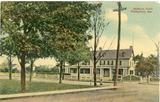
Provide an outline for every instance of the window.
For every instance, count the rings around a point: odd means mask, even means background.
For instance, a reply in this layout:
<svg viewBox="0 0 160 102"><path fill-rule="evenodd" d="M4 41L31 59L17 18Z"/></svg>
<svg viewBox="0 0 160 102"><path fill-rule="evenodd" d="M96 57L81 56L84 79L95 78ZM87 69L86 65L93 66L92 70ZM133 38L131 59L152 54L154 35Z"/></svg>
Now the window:
<svg viewBox="0 0 160 102"><path fill-rule="evenodd" d="M110 64L108 60L107 63L108 66Z"/></svg>
<svg viewBox="0 0 160 102"><path fill-rule="evenodd" d="M104 69L104 77L109 77L110 73L109 74L109 69Z"/></svg>
<svg viewBox="0 0 160 102"><path fill-rule="evenodd" d="M81 74L90 74L90 69L88 68L81 68L80 71Z"/></svg>
<svg viewBox="0 0 160 102"><path fill-rule="evenodd" d="M105 60L100 60L100 65L105 65Z"/></svg>
<svg viewBox="0 0 160 102"><path fill-rule="evenodd" d="M118 71L119 75L123 75L123 69L119 69L119 73Z"/></svg>
<svg viewBox="0 0 160 102"><path fill-rule="evenodd" d="M122 61L119 61L119 65L122 65Z"/></svg>
<svg viewBox="0 0 160 102"><path fill-rule="evenodd" d="M113 59L111 62L111 65L115 64L114 63Z"/></svg>
<svg viewBox="0 0 160 102"><path fill-rule="evenodd" d="M100 68L96 69L96 74L100 74L100 69L98 69Z"/></svg>
<svg viewBox="0 0 160 102"><path fill-rule="evenodd" d="M133 75L133 70L130 70L130 75Z"/></svg>
<svg viewBox="0 0 160 102"><path fill-rule="evenodd" d="M77 73L77 69L75 68L71 68L70 71L72 73Z"/></svg>

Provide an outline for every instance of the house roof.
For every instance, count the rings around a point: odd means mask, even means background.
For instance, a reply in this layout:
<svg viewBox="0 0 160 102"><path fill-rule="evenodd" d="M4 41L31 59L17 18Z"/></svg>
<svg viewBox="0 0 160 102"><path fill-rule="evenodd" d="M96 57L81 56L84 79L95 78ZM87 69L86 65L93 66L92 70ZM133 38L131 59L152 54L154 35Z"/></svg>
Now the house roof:
<svg viewBox="0 0 160 102"><path fill-rule="evenodd" d="M101 55L102 57L99 59L106 60L112 60L116 59L116 56L117 50L101 50L100 52L100 49L97 53L97 57ZM128 49L120 49L119 54L119 59L121 60L125 60L126 58L126 60L131 58L132 56L133 54L134 56L133 48L131 47Z"/></svg>

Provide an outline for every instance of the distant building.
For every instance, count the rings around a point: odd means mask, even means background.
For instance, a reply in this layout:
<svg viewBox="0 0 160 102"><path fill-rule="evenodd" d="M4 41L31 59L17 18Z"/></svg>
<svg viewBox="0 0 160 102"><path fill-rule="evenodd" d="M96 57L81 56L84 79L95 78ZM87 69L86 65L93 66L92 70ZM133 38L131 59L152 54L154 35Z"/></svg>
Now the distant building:
<svg viewBox="0 0 160 102"><path fill-rule="evenodd" d="M98 62L97 65L97 79L108 80L112 80L114 75L115 70L116 54L116 50L102 50L100 49L97 53L98 57L100 55L102 56ZM121 76L131 75L135 74L135 65L133 60L134 52L132 47L131 45L129 49L120 49L119 54L119 78L123 77ZM80 80L93 80L93 60L91 59L90 61L86 62L81 62L80 65ZM77 79L78 74L77 71L77 65L70 65L72 66L67 66L65 69L65 73L70 73L71 75L71 79Z"/></svg>

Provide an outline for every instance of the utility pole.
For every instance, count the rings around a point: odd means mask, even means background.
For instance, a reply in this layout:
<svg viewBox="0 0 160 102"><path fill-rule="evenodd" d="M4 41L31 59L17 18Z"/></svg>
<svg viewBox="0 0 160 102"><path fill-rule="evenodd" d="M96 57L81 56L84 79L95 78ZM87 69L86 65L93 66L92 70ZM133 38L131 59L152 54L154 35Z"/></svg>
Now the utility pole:
<svg viewBox="0 0 160 102"><path fill-rule="evenodd" d="M120 40L121 28L121 11L126 9L127 8L122 8L121 3L121 2L116 3L118 4L118 10L116 9L112 11L118 11L118 33L117 46L116 59L115 71L114 80L114 86L117 86L118 72L119 67L118 69L119 63L118 65L119 57L120 44Z"/></svg>
<svg viewBox="0 0 160 102"><path fill-rule="evenodd" d="M156 72L156 76L160 77L159 75L160 73L160 53L159 55L160 51L160 47L159 49L160 45L160 42L156 43L155 44L155 45L157 49L157 58L158 64Z"/></svg>

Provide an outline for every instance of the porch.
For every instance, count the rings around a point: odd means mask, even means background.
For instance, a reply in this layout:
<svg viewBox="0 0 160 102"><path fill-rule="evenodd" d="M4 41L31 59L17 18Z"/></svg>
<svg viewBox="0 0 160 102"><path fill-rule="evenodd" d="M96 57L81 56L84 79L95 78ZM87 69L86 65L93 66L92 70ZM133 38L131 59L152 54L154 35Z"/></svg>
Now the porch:
<svg viewBox="0 0 160 102"><path fill-rule="evenodd" d="M102 79L102 80L106 81L110 81L113 80L114 72L115 74L115 69L114 69L110 67L97 67L96 71L97 73L97 81ZM93 68L89 67L87 68L80 68L80 80L93 80ZM71 79L75 79L75 81L78 77L78 69L76 68L69 68L69 70L68 70L71 75ZM123 78L121 77L124 76L128 75L128 69L126 68L120 68L119 71L119 78Z"/></svg>

